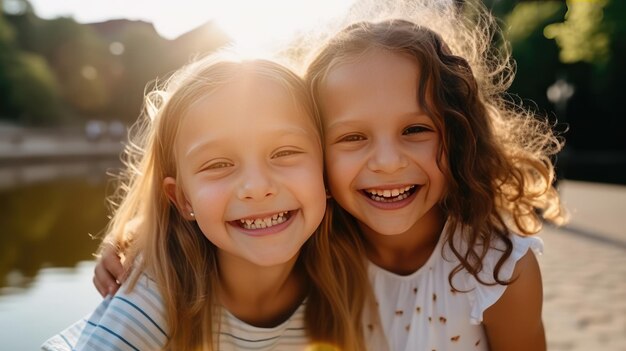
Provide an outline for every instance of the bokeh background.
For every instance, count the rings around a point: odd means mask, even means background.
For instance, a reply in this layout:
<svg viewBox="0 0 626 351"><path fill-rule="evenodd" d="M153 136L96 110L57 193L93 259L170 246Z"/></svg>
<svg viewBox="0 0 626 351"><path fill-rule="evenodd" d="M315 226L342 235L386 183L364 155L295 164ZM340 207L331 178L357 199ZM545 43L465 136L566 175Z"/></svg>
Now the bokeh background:
<svg viewBox="0 0 626 351"><path fill-rule="evenodd" d="M119 156L128 126L138 117L146 83L163 77L192 58L235 43L247 32L235 30L247 23L248 35L263 28L263 22L254 27L243 18L220 23L219 6L199 16L195 9L180 7L169 15L177 18L178 27L168 31L165 25L136 14L161 6L171 6L175 2L143 1L77 1L75 6L123 6L140 8L127 16L114 12L95 20L68 11L55 14L43 3L56 1L0 0L0 221L0 339L4 340L1 349L35 349L44 339L90 311L100 298L90 283L97 238L106 225L108 213L105 197L112 191L109 175L120 170ZM540 261L544 273L545 319L550 350L626 350L626 116L624 105L626 78L626 0L517 1L484 0L497 17L517 63L517 74L510 91L540 115L550 119L567 144L555 160L559 186L573 219L565 228L545 228L546 254ZM346 0L331 7L326 3L316 18L340 16L354 1ZM285 17L298 8L302 14L303 2L293 1L267 13Z"/></svg>

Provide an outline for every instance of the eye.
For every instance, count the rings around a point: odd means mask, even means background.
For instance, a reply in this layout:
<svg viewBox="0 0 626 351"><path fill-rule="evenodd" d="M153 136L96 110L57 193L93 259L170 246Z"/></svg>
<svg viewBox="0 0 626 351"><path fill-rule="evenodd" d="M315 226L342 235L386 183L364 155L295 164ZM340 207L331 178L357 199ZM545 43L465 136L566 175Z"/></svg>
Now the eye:
<svg viewBox="0 0 626 351"><path fill-rule="evenodd" d="M414 125L408 127L403 130L402 134L405 135L409 135L432 131L432 129L426 126L420 125Z"/></svg>
<svg viewBox="0 0 626 351"><path fill-rule="evenodd" d="M367 139L362 135L356 134L349 134L342 137L337 141L340 142L353 142L365 140Z"/></svg>
<svg viewBox="0 0 626 351"><path fill-rule="evenodd" d="M208 170L216 170L225 168L233 166L233 164L229 162L217 162L210 164L206 167L203 169Z"/></svg>
<svg viewBox="0 0 626 351"><path fill-rule="evenodd" d="M225 159L212 159L214 160L210 160L202 165L202 166L198 168L198 172L215 171L220 171L230 167L231 167L235 166L233 162Z"/></svg>
<svg viewBox="0 0 626 351"><path fill-rule="evenodd" d="M282 150L277 152L271 156L272 159L289 156L299 154L303 153L301 151L293 150Z"/></svg>

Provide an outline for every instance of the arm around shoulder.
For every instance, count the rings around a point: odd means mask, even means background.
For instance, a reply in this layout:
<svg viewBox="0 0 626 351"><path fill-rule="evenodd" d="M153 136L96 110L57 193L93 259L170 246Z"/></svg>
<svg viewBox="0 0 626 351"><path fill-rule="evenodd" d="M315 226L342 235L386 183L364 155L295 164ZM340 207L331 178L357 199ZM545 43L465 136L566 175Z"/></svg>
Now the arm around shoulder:
<svg viewBox="0 0 626 351"><path fill-rule="evenodd" d="M546 351L545 333L541 317L543 297L542 280L539 266L534 253L530 249L517 263L513 273L513 282L508 286L500 299L485 311L483 322L489 342L491 351L505 350L510 351Z"/></svg>

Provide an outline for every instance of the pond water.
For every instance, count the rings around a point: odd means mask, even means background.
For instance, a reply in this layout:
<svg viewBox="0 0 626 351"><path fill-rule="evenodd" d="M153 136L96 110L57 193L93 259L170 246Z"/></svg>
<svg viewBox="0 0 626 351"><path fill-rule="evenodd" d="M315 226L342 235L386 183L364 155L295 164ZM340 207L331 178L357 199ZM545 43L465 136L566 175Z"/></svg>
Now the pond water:
<svg viewBox="0 0 626 351"><path fill-rule="evenodd" d="M105 198L112 188L107 172L115 172L120 166L117 160L101 160L88 162L70 162L51 164L0 166L0 338L3 342L2 350L36 350L43 341L93 310L101 299L91 282L93 272L93 255L99 244L97 237L106 226L108 212Z"/></svg>

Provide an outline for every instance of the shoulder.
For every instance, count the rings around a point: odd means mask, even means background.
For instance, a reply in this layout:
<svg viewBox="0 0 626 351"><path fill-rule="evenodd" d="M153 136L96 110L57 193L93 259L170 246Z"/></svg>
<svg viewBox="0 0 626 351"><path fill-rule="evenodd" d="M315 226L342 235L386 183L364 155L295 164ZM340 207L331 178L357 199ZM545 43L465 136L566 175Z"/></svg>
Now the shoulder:
<svg viewBox="0 0 626 351"><path fill-rule="evenodd" d="M522 273L529 278L535 276L539 278L539 283L541 283L538 264L535 255L543 252L543 241L538 237L526 237L511 233L509 237L512 246L510 254L502 263L503 252L508 248L503 240L497 240L491 243L490 248L482 259L481 270L476 277L464 270L453 277L453 283L455 287L468 292L471 305L471 314L470 318L473 324L480 324L483 320L483 315L486 310L501 300L506 292L514 286L513 284L505 285L498 284L493 275L497 273L498 280L507 281L519 279ZM481 246L474 249L477 253L483 250ZM452 266L459 264L458 260L452 260ZM450 253L446 253L446 257L454 256ZM517 284L516 288L523 284Z"/></svg>
<svg viewBox="0 0 626 351"><path fill-rule="evenodd" d="M543 293L542 288L542 282L539 265L533 252L529 251L517 261L513 274L512 281L507 287L500 299L485 311L483 322L493 350L545 350L545 335L541 318Z"/></svg>
<svg viewBox="0 0 626 351"><path fill-rule="evenodd" d="M501 309L508 313L511 308L516 308L521 307L526 310L530 302L535 303L530 306L540 307L542 298L542 283L539 265L533 252L527 250L527 253L516 262L515 267L512 274L511 281L498 301L492 306L487 309L486 314L486 320L490 313L497 312ZM538 302L540 306L535 306ZM525 302L522 304L519 302Z"/></svg>
<svg viewBox="0 0 626 351"><path fill-rule="evenodd" d="M82 349L87 346L99 345L104 348L109 349L121 348L144 349L161 349L165 344L168 337L164 304L155 282L142 273L137 279L135 286L131 289L127 286L123 285L116 295L105 298L91 315L87 318L78 322L49 340L42 347L46 350Z"/></svg>
<svg viewBox="0 0 626 351"><path fill-rule="evenodd" d="M495 282L494 274L499 266L498 279L504 281L514 279L520 270L534 262L537 269L538 269L537 261L535 255L541 255L543 252L543 241L537 236L522 236L511 232L508 237L511 243L510 254L503 262L500 262L507 247L504 241L500 239L494 240L482 261L482 269L479 276L482 281L489 283Z"/></svg>

